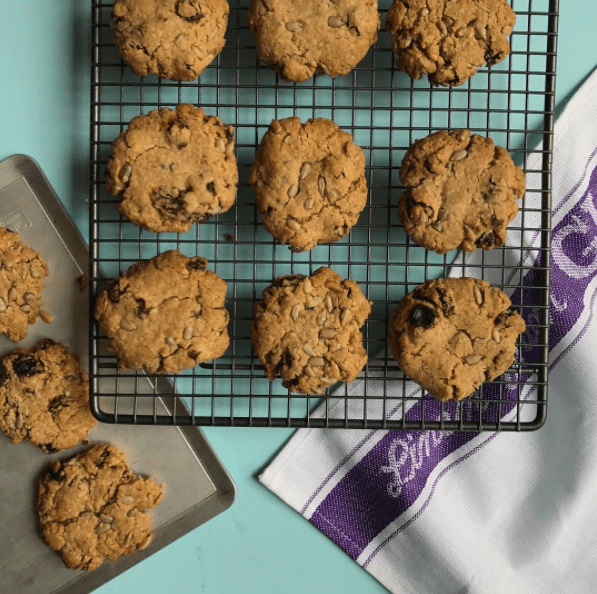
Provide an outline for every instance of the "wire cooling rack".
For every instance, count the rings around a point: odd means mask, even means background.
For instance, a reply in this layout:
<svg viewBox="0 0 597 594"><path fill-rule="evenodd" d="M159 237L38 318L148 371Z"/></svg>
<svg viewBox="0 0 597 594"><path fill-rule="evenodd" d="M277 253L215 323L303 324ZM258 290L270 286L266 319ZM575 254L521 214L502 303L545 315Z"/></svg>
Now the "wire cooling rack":
<svg viewBox="0 0 597 594"><path fill-rule="evenodd" d="M509 57L492 69L483 68L461 88L432 88L425 80L413 81L394 67L390 39L383 26L390 0L380 0L382 27L378 41L360 65L349 75L335 79L324 76L299 84L286 83L257 61L254 42L246 22L247 0L231 0L226 48L197 82L175 83L152 77L137 78L120 60L109 27L111 3L93 0L90 223L91 307L106 278L115 278L135 262L174 248L186 254L207 256L211 268L227 281L231 344L224 357L174 376L149 377L151 390L141 373L118 373L115 359L94 320L90 329L90 370L93 413L104 422L145 424L416 429L453 430L532 430L541 427L546 418L547 384L551 167L558 10L558 0L511 0L517 16ZM507 245L484 254L476 274L508 290L528 325L518 344L515 362L508 372L463 402L437 403L401 374L387 347L387 323L399 299L426 279L447 275L456 265L458 275L475 274L455 253L439 256L413 244L400 226L396 212L401 187L398 172L405 151L414 140L435 131L464 127L492 137L496 143L507 148L520 166L535 162L532 186L521 204L521 217L510 226ZM193 103L235 126L240 179L237 204L231 210L182 234L146 233L118 215L115 200L104 188L104 174L111 142L135 116L163 106L172 107L181 102ZM370 202L348 237L305 253L295 253L276 243L263 227L248 180L256 148L271 120L290 116L331 118L352 134L367 154ZM369 360L360 380L331 388L325 397L291 395L278 380L269 383L248 339L254 303L278 275L311 273L325 265L358 282L374 307L362 333ZM163 380L169 379L188 405L167 415L138 413L145 399L157 400ZM530 251L526 238L530 232L537 240Z"/></svg>

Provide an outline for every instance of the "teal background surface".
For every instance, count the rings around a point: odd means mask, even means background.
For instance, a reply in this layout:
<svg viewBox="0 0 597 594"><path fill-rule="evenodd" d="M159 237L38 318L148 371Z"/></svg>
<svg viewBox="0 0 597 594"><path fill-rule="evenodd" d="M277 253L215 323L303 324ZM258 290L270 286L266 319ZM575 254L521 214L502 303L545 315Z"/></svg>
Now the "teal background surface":
<svg viewBox="0 0 597 594"><path fill-rule="evenodd" d="M204 431L238 485L238 499L230 510L177 541L98 590L102 594L130 593L199 592L226 594L239 591L244 594L281 593L381 593L387 591L307 522L259 484L256 477L292 434L291 430L265 429L229 429L209 428ZM0 160L16 153L27 153L37 160L82 232L87 236L87 213L89 134L89 74L90 4L87 0L1 0L0 5ZM597 15L594 0L569 0L561 4L558 58L557 103L559 111L573 92L597 64L594 43Z"/></svg>

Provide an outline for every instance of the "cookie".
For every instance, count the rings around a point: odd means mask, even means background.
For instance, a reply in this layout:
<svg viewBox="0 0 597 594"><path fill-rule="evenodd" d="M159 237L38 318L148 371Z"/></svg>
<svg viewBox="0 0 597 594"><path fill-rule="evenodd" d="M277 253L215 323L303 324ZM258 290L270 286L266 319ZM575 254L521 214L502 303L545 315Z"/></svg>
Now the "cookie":
<svg viewBox="0 0 597 594"><path fill-rule="evenodd" d="M349 382L355 379L367 362L367 358L360 330L371 310L371 305L355 282L348 279L344 280L332 270L323 266L310 277L299 275L279 277L263 294L263 301L254 305L254 319L251 329L251 340L268 377L272 382L278 374L282 377L284 386L293 392L308 394L322 394L327 387L338 382Z"/></svg>
<svg viewBox="0 0 597 594"><path fill-rule="evenodd" d="M41 477L38 487L38 511L43 539L49 547L59 552L66 567L91 571L96 569L107 559L114 561L120 557L129 555L137 550L144 550L151 542L151 516L145 510L156 506L163 500L163 487L152 478L137 475L131 470L123 452L111 444L101 444L92 447L77 456L64 461L55 461Z"/></svg>
<svg viewBox="0 0 597 594"><path fill-rule="evenodd" d="M293 251L309 250L318 245L342 239L356 223L367 202L368 192L365 174L365 157L362 149L354 143L352 136L339 128L337 124L325 118L310 119L303 125L296 116L278 121L274 120L259 145L251 172L250 179L266 229L283 245L288 244Z"/></svg>
<svg viewBox="0 0 597 594"><path fill-rule="evenodd" d="M478 68L486 64L490 67L504 60L510 51L508 39L516 22L516 15L506 0L395 0L386 15L386 28L392 37L392 45L395 53L397 67L414 79L419 79L426 74L431 85L459 86L476 73Z"/></svg>
<svg viewBox="0 0 597 594"><path fill-rule="evenodd" d="M207 269L207 260L200 257L189 258L174 249L146 261L138 262L132 266L99 295L95 305L95 317L110 340L109 349L116 353L120 370L144 370L151 373L176 373L222 356L230 343L227 328L229 315L224 305L228 286L219 276Z"/></svg>
<svg viewBox="0 0 597 594"><path fill-rule="evenodd" d="M440 131L415 142L407 152L400 170L400 177L407 191L400 196L398 214L406 231L417 244L442 254L457 247L467 252L480 248L488 250L505 244L507 227L519 211L517 201L524 196L526 185L523 171L514 164L507 150L494 144L491 138L470 134L470 130L457 130L452 132Z"/></svg>
<svg viewBox="0 0 597 594"><path fill-rule="evenodd" d="M5 334L12 342L20 342L27 334L29 324L34 324L40 315L41 295L49 270L44 258L23 243L17 234L4 227L0 227L0 334Z"/></svg>
<svg viewBox="0 0 597 594"><path fill-rule="evenodd" d="M218 117L206 115L202 109L184 103L174 109L162 108L134 118L126 129L113 142L106 172L106 182L109 193L122 199L117 209L121 214L140 227L153 232L187 232L193 224L209 219L213 215L226 211L232 207L237 196L238 171L234 150L233 127L223 124Z"/></svg>
<svg viewBox="0 0 597 594"><path fill-rule="evenodd" d="M284 79L295 82L305 81L315 75L325 73L332 77L348 74L365 56L370 48L377 40L380 18L377 8L377 0L339 0L319 2L308 0L251 0L248 12L249 27L255 38L259 60L280 74Z"/></svg>
<svg viewBox="0 0 597 594"><path fill-rule="evenodd" d="M0 358L0 428L15 445L25 439L39 447L46 453L52 453L73 447L87 436L96 423L89 409L89 386L88 377L78 357L74 357L66 346L47 339L30 348L19 348Z"/></svg>
<svg viewBox="0 0 597 594"><path fill-rule="evenodd" d="M511 308L511 302L505 293L485 281L471 278L442 278L425 282L401 300L390 321L389 343L393 354L403 372L439 400L460 400L470 395L486 381L491 381L503 373L514 361L517 337L525 330L525 323L520 314Z"/></svg>
<svg viewBox="0 0 597 594"><path fill-rule="evenodd" d="M228 21L229 7L227 0L116 0L113 7L110 26L114 35L115 43L122 58L135 74L141 76L153 74L166 79L178 81L190 81L196 79L223 49Z"/></svg>

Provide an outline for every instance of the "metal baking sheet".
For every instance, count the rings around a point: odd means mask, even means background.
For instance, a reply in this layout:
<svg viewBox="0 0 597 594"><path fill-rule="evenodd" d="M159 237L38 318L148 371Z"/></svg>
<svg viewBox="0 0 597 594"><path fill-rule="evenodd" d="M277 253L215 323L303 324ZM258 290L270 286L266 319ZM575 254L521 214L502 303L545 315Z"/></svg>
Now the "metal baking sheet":
<svg viewBox="0 0 597 594"><path fill-rule="evenodd" d="M14 446L0 433L0 591L13 594L84 594L94 590L109 580L226 509L233 503L236 493L235 485L201 431L195 427L141 427L99 424L89 436L90 444L107 441L122 448L135 472L151 475L165 486L164 502L152 512L154 539L150 546L114 563L107 562L92 573L65 569L58 554L44 545L37 522L36 501L37 480L42 470L54 459L67 457L82 450L83 446L50 456L26 442ZM36 162L26 155L16 155L0 163L0 224L19 232L24 241L46 258L50 272L43 295L43 307L55 314L56 319L50 326L41 321L30 327L28 336L18 346L31 346L44 337L50 337L67 345L87 363L89 300L88 290L81 291L75 279L88 270L88 248ZM174 393L172 385L165 380L145 387L160 396L144 414L172 414L172 410L185 411L185 405ZM134 394L139 382L149 381L140 377L124 377L119 380L121 407L133 406L134 396L126 403L126 393ZM0 339L0 356L16 347L3 335ZM105 383L101 392L108 395L111 385Z"/></svg>

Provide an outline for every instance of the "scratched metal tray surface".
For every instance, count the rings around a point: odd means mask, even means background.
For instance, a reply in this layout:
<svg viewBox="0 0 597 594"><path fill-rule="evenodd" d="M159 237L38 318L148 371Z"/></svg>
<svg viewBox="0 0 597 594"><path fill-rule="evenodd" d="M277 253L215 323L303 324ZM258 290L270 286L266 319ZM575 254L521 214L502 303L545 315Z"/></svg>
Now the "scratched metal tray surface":
<svg viewBox="0 0 597 594"><path fill-rule="evenodd" d="M44 544L38 525L36 506L36 493L38 476L53 460L68 457L82 450L83 446L56 455L48 455L26 442L14 446L0 433L0 592L15 594L86 594L229 507L235 499L235 485L198 427L127 427L98 424L88 437L91 443L110 442L122 449L135 472L151 475L165 487L165 496L162 504L152 511L154 540L147 549L113 563L107 562L91 573L66 569L57 553ZM88 345L88 291L81 292L75 279L88 271L88 249L37 164L28 156L16 155L0 163L0 224L18 232L23 240L46 258L50 271L43 294L44 307L55 314L56 320L50 325L39 322L30 328L28 336L20 345L31 346L44 337L49 337L66 345L86 360ZM163 415L180 414L184 408L167 379L161 378L157 386L159 397L152 400L149 410L139 405L139 410ZM135 388L143 386L129 379L121 381L121 394L134 393ZM0 340L0 356L15 347L4 335Z"/></svg>
<svg viewBox="0 0 597 594"><path fill-rule="evenodd" d="M545 422L547 397L548 311L551 173L558 0L511 0L518 19L510 40L512 51L503 62L490 69L483 68L460 88L433 88L426 80L414 81L396 69L384 20L391 0L379 0L382 23L378 41L352 74L334 79L325 75L299 84L286 83L258 61L246 18L247 0L231 0L226 48L196 82L176 83L153 77L137 77L119 58L109 26L112 1L93 0L91 113L90 260L92 304L105 276L115 278L134 263L170 249L207 257L211 268L227 281L231 344L224 357L169 378L191 411L144 415L137 406L156 397L155 379L131 373L137 383L132 413L121 406L132 398L121 396L121 374L98 326L91 321L90 354L94 415L111 423L362 428L389 428L471 430L535 430ZM405 151L413 141L434 131L462 127L487 136L506 148L529 175L532 162L536 183L529 187L517 220L511 225L507 244L482 257L476 274L517 295L517 306L526 320L528 331L518 341L515 362L507 373L461 403L438 404L400 372L387 347L387 323L399 299L426 279L469 271L455 252L440 256L415 245L405 234L396 215L397 198L402 190L398 172ZM133 117L159 107L172 107L183 101L197 105L235 127L240 183L236 206L184 234L156 234L143 231L118 215L115 199L105 189L104 174L111 143ZM367 156L368 205L348 237L305 253L294 253L274 241L264 228L247 180L257 146L272 119L291 116L331 118L352 134ZM260 300L263 290L280 274L310 274L323 265L357 281L373 304L373 312L362 330L369 361L357 383L331 387L324 398L290 394L278 381L268 381L248 338L254 302ZM107 403L99 397L98 382L102 379L118 397ZM534 261L529 260L525 232L538 237Z"/></svg>

